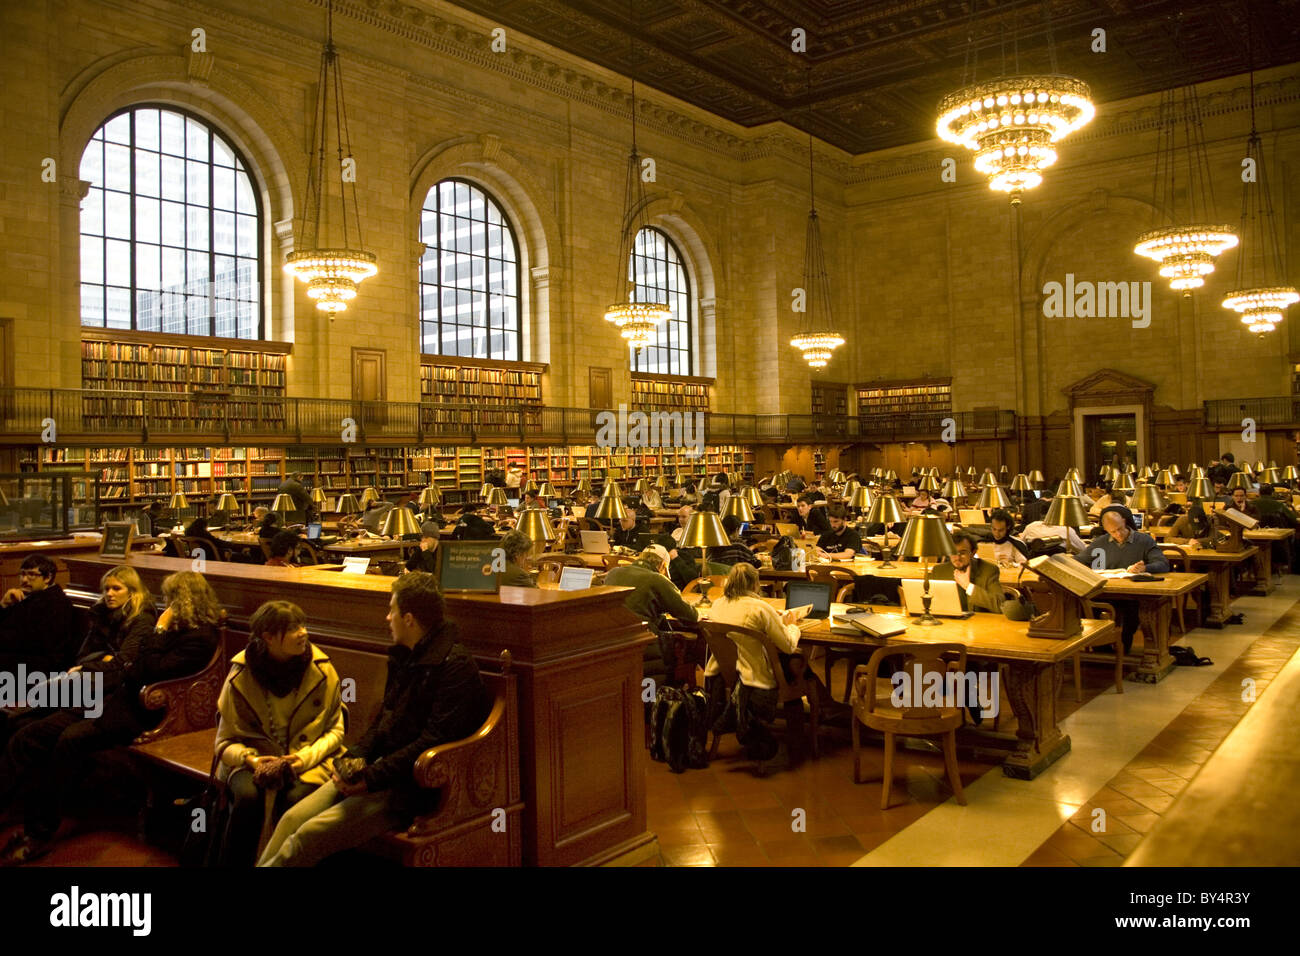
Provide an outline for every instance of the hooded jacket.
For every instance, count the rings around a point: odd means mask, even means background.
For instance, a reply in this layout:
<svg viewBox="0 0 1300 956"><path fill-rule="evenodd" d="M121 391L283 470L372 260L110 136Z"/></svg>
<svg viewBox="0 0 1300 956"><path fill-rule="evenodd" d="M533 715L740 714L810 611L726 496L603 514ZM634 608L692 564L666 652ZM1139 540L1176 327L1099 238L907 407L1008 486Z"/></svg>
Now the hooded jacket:
<svg viewBox="0 0 1300 956"><path fill-rule="evenodd" d="M367 764L361 775L370 793L393 789L399 813L414 808L422 801L413 776L415 760L426 750L439 744L465 739L480 727L491 710L491 700L472 655L456 641L457 631L453 622L443 621L412 647L396 644L388 650L389 662L382 709L361 740L347 753L365 758Z"/></svg>
<svg viewBox="0 0 1300 956"><path fill-rule="evenodd" d="M341 681L328 655L318 646L311 644L311 659L297 688L284 698L276 698L257 682L247 662L245 650L235 656L218 700L219 720L215 749L221 760L217 778L223 781L242 765L247 755L297 756L303 761L299 778L303 783L322 784L329 780L333 759L344 753L345 713L341 698Z"/></svg>

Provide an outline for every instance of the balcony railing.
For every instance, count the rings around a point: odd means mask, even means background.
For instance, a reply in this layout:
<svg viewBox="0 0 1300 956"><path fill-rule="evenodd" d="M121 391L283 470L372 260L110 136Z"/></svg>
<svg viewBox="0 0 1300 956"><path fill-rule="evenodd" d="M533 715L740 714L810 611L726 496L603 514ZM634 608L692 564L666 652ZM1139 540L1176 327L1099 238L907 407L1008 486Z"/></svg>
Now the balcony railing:
<svg viewBox="0 0 1300 956"><path fill-rule="evenodd" d="M13 388L0 390L0 438L7 444L165 444L172 442L270 444L337 444L349 441L400 444L448 443L596 444L601 410L531 405L510 406L356 401L342 399L236 396L218 398L189 393ZM1012 411L858 416L767 415L703 413L704 445L795 442L886 442L1010 438L1016 435L1016 416Z"/></svg>
<svg viewBox="0 0 1300 956"><path fill-rule="evenodd" d="M1256 427L1265 426L1300 426L1300 399L1289 397L1226 399L1204 402L1204 422L1207 428L1222 430L1241 430L1248 426L1247 420L1253 421Z"/></svg>

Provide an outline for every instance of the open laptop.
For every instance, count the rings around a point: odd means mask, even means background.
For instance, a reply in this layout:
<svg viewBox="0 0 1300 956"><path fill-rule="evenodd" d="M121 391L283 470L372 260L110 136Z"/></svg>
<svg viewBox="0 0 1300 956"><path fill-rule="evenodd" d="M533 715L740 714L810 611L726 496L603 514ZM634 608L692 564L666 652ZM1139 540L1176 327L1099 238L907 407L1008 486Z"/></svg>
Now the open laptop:
<svg viewBox="0 0 1300 956"><path fill-rule="evenodd" d="M579 532L583 552L593 554L605 554L610 553L610 547L608 535L603 531L593 531L583 530Z"/></svg>
<svg viewBox="0 0 1300 956"><path fill-rule="evenodd" d="M798 525L791 523L777 522L776 527L778 534L793 537L798 537L800 532Z"/></svg>
<svg viewBox="0 0 1300 956"><path fill-rule="evenodd" d="M961 508L958 513L959 515L959 523L963 525L979 525L988 523L987 517L983 509L973 509Z"/></svg>
<svg viewBox="0 0 1300 956"><path fill-rule="evenodd" d="M825 582L799 581L789 581L786 587L786 610L811 604L811 610L797 625L802 629L814 626L828 618L830 614L832 585Z"/></svg>
<svg viewBox="0 0 1300 956"><path fill-rule="evenodd" d="M966 618L972 615L967 608L965 594L954 581L938 581L930 580L931 612L934 616ZM902 583L905 608L909 614L918 615L923 613L924 606L923 601L924 581L917 579L905 579Z"/></svg>
<svg viewBox="0 0 1300 956"><path fill-rule="evenodd" d="M567 591L587 589L591 587L595 569L567 566L561 569L561 574L558 584L558 589Z"/></svg>
<svg viewBox="0 0 1300 956"><path fill-rule="evenodd" d="M318 522L314 522L307 525L307 536L309 541L314 542L318 542L321 536L323 524Z"/></svg>
<svg viewBox="0 0 1300 956"><path fill-rule="evenodd" d="M517 497L513 498L507 498L507 505L513 509L518 509L520 505L520 499Z"/></svg>
<svg viewBox="0 0 1300 956"><path fill-rule="evenodd" d="M634 548L639 552L647 548L651 545L654 535L649 532L641 532L636 536Z"/></svg>

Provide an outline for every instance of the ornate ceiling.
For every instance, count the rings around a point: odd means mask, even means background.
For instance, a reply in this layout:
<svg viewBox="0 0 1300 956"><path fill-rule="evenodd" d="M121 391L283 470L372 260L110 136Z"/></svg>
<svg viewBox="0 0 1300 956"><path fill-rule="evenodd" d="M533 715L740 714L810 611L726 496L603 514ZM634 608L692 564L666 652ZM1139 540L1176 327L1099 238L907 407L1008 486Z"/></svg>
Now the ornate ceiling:
<svg viewBox="0 0 1300 956"><path fill-rule="evenodd" d="M1087 80L1100 103L1244 72L1248 68L1246 10L1254 24L1254 60L1257 69L1300 61L1300 0L1051 0L1051 42L1044 27L1044 0L975 0L973 17L969 0L452 0L456 5L625 75L748 127L780 119L854 154L932 139L939 98L967 82L1011 71L1046 71L1054 49L1058 70ZM807 55L791 51L793 29L806 30ZM1106 30L1106 53L1091 52L1095 28Z"/></svg>

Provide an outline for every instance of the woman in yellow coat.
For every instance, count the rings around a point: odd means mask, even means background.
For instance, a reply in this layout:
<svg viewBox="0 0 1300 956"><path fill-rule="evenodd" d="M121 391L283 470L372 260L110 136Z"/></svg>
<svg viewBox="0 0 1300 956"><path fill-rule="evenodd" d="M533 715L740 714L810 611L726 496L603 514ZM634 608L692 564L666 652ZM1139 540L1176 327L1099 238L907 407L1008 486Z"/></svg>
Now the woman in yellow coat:
<svg viewBox="0 0 1300 956"><path fill-rule="evenodd" d="M216 742L219 780L226 785L227 809L217 861L220 865L252 866L260 849L258 837L268 835L281 814L329 779L333 760L344 753L345 712L341 697L341 681L327 654L308 640L304 611L288 601L270 601L260 607L250 621L251 638L247 649L235 656L219 698L219 723Z"/></svg>

